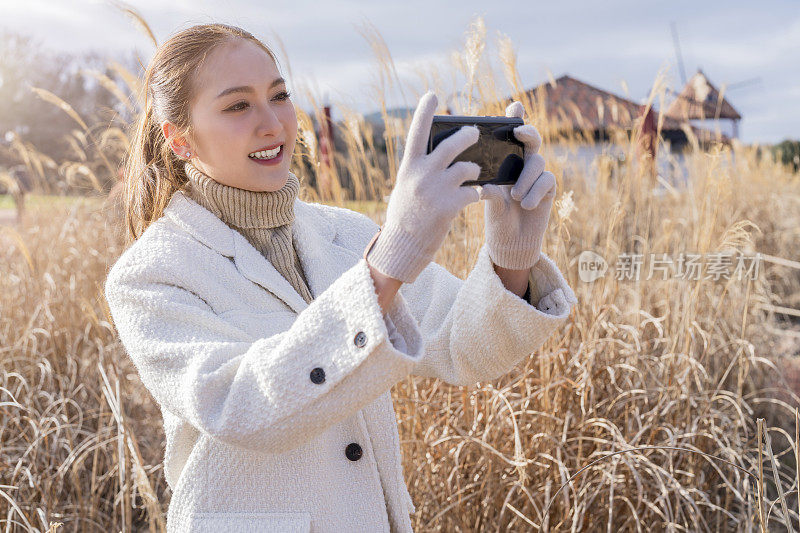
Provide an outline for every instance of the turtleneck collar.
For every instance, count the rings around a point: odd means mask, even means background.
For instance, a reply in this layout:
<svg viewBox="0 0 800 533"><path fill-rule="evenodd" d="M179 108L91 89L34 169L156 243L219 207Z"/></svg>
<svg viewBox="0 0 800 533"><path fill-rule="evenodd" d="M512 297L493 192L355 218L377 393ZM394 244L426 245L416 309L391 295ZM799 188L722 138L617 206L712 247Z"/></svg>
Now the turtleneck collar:
<svg viewBox="0 0 800 533"><path fill-rule="evenodd" d="M223 184L214 180L194 166L190 161L185 161L185 169L189 184L187 191L191 198L210 211L227 224L240 228L271 228L289 224L294 221L294 202L300 190L299 179L290 171L285 185L277 191L251 191Z"/></svg>

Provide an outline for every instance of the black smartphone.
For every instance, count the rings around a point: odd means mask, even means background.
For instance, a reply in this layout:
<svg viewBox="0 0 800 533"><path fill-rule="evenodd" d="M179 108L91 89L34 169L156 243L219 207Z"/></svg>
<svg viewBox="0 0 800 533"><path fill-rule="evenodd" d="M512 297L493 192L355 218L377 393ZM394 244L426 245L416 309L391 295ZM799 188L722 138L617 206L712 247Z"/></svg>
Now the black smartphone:
<svg viewBox="0 0 800 533"><path fill-rule="evenodd" d="M432 152L440 142L466 125L475 125L480 132L478 141L470 146L455 158L453 163L460 161L469 161L477 163L481 168L481 172L477 180L466 180L461 186L481 185L486 183L499 184L515 184L524 165L523 152L524 144L513 136L513 129L524 124L523 118L496 116L480 116L434 115L428 142L427 154Z"/></svg>

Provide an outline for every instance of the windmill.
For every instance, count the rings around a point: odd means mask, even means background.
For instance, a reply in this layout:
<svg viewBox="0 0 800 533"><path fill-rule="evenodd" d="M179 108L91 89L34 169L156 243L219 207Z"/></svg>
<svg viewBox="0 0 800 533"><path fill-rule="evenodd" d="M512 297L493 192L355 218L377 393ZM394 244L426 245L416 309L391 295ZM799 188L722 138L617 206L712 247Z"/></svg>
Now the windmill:
<svg viewBox="0 0 800 533"><path fill-rule="evenodd" d="M713 120L716 124L720 120L730 120L734 139L738 136L738 123L742 117L736 110L725 98L725 94L732 90L739 89L762 82L760 77L755 77L730 84L724 83L718 88L710 81L700 67L688 81L683 62L676 24L673 20L670 24L672 33L674 48L683 85L682 91L667 90L676 97L664 114L677 120L687 122L693 120L698 121Z"/></svg>

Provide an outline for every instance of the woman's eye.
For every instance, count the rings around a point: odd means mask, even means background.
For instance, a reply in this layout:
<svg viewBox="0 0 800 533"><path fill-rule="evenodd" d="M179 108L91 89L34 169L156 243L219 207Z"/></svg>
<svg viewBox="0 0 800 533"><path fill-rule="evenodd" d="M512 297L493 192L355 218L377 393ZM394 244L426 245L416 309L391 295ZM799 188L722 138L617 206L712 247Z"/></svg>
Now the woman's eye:
<svg viewBox="0 0 800 533"><path fill-rule="evenodd" d="M250 105L246 102L240 102L228 108L224 111L237 111L245 109L245 108ZM292 94L286 91L283 91L275 97L279 100L284 101L288 99Z"/></svg>

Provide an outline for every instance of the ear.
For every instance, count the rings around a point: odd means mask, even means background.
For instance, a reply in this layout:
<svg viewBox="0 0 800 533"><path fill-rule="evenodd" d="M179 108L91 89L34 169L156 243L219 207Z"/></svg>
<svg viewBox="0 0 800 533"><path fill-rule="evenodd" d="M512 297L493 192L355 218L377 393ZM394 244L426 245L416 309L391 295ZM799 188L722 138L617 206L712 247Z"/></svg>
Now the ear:
<svg viewBox="0 0 800 533"><path fill-rule="evenodd" d="M165 138L169 140L170 146L175 153L179 156L184 157L187 151L193 151L185 138L177 134L177 128L168 121L164 120L161 124L162 132Z"/></svg>

